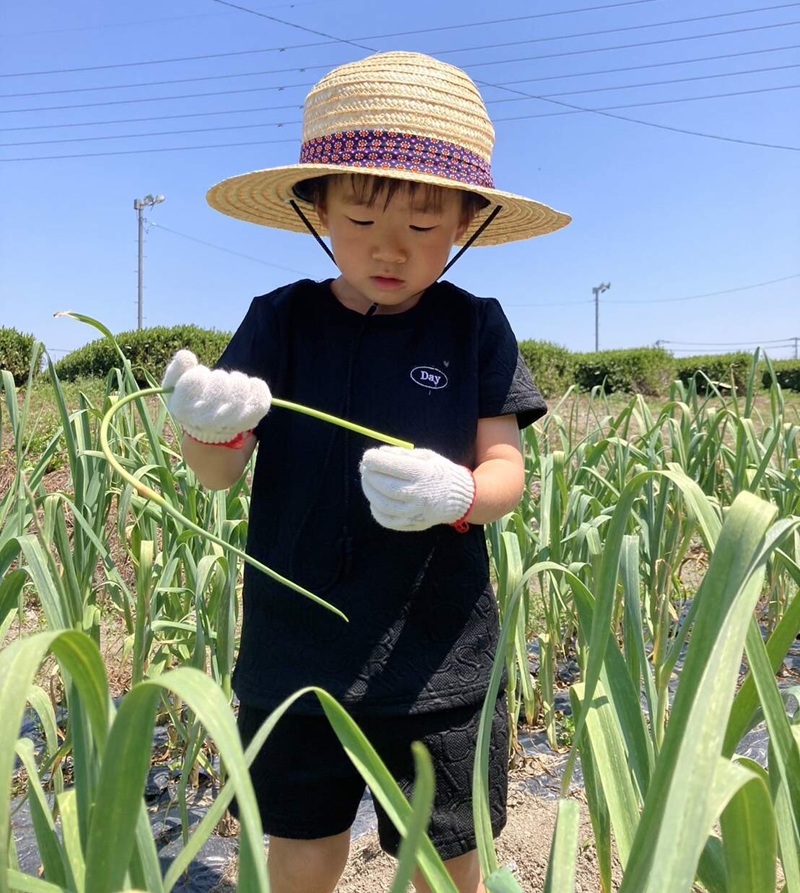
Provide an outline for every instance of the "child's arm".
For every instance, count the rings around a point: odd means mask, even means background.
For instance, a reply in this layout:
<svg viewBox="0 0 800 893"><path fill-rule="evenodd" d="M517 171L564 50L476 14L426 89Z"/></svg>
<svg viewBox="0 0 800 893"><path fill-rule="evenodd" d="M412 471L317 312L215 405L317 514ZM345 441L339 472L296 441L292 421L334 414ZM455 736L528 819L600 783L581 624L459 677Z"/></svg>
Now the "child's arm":
<svg viewBox="0 0 800 893"><path fill-rule="evenodd" d="M524 462L520 447L520 437L516 417L512 415L479 420L476 443L476 466L473 473L476 486L475 498L472 507L464 520L477 524L488 524L514 509L521 498L525 487Z"/></svg>

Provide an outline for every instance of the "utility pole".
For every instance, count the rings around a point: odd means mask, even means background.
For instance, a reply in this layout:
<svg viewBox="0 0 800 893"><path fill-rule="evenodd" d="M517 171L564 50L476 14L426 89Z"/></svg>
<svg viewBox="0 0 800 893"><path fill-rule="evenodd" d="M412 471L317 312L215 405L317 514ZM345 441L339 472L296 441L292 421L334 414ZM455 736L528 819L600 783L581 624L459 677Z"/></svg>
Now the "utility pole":
<svg viewBox="0 0 800 893"><path fill-rule="evenodd" d="M158 195L154 196L149 194L140 200L138 199L134 200L133 208L137 211L138 221L138 255L137 278L137 327L140 331L143 327L143 248L144 228L142 212L143 208L155 205L164 201L165 195Z"/></svg>
<svg viewBox="0 0 800 893"><path fill-rule="evenodd" d="M600 285L592 289L594 297L595 309L595 352L599 352L599 295L610 288L611 283L601 283Z"/></svg>

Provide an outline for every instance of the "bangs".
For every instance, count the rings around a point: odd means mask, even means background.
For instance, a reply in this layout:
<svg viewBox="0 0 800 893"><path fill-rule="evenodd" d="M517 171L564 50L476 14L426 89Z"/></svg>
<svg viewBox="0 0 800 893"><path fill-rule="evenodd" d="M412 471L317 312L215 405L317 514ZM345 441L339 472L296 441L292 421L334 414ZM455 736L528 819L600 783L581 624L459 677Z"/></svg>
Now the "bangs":
<svg viewBox="0 0 800 893"><path fill-rule="evenodd" d="M462 189L452 190L433 184L371 174L351 173L341 173L301 181L295 184L293 191L296 197L314 206L325 205L328 185L333 180L348 182L358 203L370 208L381 202L385 211L393 198L399 194L409 196L416 209L422 213L442 213L445 192L455 191L461 196L462 218L467 224L479 213L491 204L485 197Z"/></svg>
<svg viewBox="0 0 800 893"><path fill-rule="evenodd" d="M407 196L414 203L415 209L423 213L440 213L443 206L443 188L435 185L413 181L370 175L348 174L341 177L347 179L358 201L368 207L373 207L381 200L385 211L394 197L398 195Z"/></svg>

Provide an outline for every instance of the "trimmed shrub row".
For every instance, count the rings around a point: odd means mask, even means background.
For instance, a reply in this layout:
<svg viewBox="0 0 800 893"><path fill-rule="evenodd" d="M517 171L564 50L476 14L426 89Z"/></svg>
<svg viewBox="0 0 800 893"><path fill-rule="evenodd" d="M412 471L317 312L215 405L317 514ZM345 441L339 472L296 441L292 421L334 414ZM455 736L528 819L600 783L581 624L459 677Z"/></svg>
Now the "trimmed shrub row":
<svg viewBox="0 0 800 893"><path fill-rule="evenodd" d="M674 380L687 385L694 379L699 391L704 392L714 387L746 389L751 372L753 357L748 353L677 358L662 348L644 348L572 354L567 348L550 342L528 340L520 342L520 352L545 397L561 396L573 384L585 392L599 387L607 393L638 393L648 396L666 396ZM156 327L122 333L116 336L120 347L131 363L140 385L147 384L146 372L159 382L167 364L177 350L188 347L206 366L216 362L230 339L230 333L187 325L171 327ZM98 339L70 353L55 365L60 378L69 381L85 377L104 377L118 365L118 354L108 339ZM26 379L34 339L13 330L0 328L0 368L10 368L18 384ZM772 363L778 385L787 390L800 391L800 361L785 360ZM765 388L771 385L769 368L762 363L756 380Z"/></svg>
<svg viewBox="0 0 800 893"><path fill-rule="evenodd" d="M675 358L662 348L644 348L628 350L613 350L588 353L572 353L565 348L548 342L522 341L520 345L521 354L532 373L540 390L545 397L561 396L573 384L585 392L599 387L607 393L624 392L655 396L668 393L670 384L675 379Z"/></svg>
<svg viewBox="0 0 800 893"><path fill-rule="evenodd" d="M186 348L195 353L202 364L210 365L216 362L231 338L231 333L199 328L193 325L181 325L172 327L154 327L126 332L115 336L120 348L131 364L138 383L143 386L147 381L145 372L150 374L154 380L160 381L167 364L178 350ZM119 358L115 348L108 339L102 338L91 342L68 354L56 363L56 372L62 380L71 381L85 377L105 377L111 370L119 365Z"/></svg>
<svg viewBox="0 0 800 893"><path fill-rule="evenodd" d="M592 353L575 354L573 380L581 390L589 391L595 388L601 388L607 393L638 393L647 396L656 396L668 392L673 375L674 363L672 355L660 348L643 348L628 350L615 350Z"/></svg>
<svg viewBox="0 0 800 893"><path fill-rule="evenodd" d="M33 335L23 333L15 329L7 327L0 327L0 370L9 370L14 378L15 385L19 386L27 380L30 368L31 357L36 341ZM38 365L34 370L34 375L38 374L39 370Z"/></svg>
<svg viewBox="0 0 800 893"><path fill-rule="evenodd" d="M675 377L687 386L694 377L699 392L703 393L711 389L712 385L723 386L729 389L733 383L738 391L744 390L747 386L752 367L753 355L744 351L730 354L710 356L706 355L675 359Z"/></svg>
<svg viewBox="0 0 800 893"><path fill-rule="evenodd" d="M693 379L699 392L704 393L717 388L728 390L733 386L741 393L747 388L752 368L753 354L739 353L678 358L661 348L644 348L586 353L572 353L565 348L550 342L524 341L519 343L522 355L544 397L561 396L572 384L586 392L598 387L606 393L640 393L646 396L666 396L674 380L689 385ZM785 360L772 363L777 383L785 390L800 391L800 360ZM766 363L760 363L755 383L767 388L773 383Z"/></svg>
<svg viewBox="0 0 800 893"><path fill-rule="evenodd" d="M520 352L525 363L534 376L537 385L542 394L547 397L564 394L574 382L574 355L566 348L547 341L538 341L528 340L519 342Z"/></svg>
<svg viewBox="0 0 800 893"><path fill-rule="evenodd" d="M785 390L800 391L800 360L785 360L773 362L776 382ZM772 384L772 378L768 369L765 369L762 378L762 385L767 388Z"/></svg>

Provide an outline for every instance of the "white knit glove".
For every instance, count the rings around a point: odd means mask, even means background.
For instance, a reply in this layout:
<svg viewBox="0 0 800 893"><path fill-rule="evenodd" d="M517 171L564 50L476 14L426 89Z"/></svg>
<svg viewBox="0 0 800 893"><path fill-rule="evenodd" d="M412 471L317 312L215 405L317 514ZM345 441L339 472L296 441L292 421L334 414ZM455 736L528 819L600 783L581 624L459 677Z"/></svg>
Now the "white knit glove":
<svg viewBox="0 0 800 893"><path fill-rule="evenodd" d="M474 477L468 468L456 464L432 450L386 446L366 450L360 464L362 488L370 504L372 515L378 523L387 528L403 531L417 531L426 529L438 524L451 524L462 519L471 508L475 495Z"/></svg>
<svg viewBox="0 0 800 893"><path fill-rule="evenodd" d="M268 385L261 379L237 371L213 370L199 364L195 355L190 350L179 350L166 369L162 386L175 389L165 397L167 407L186 433L198 441L211 444L228 443L242 433L253 429L270 408L272 398Z"/></svg>

